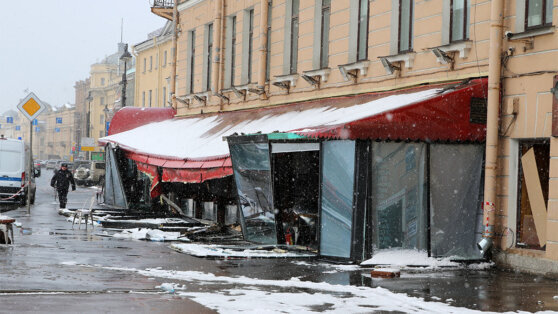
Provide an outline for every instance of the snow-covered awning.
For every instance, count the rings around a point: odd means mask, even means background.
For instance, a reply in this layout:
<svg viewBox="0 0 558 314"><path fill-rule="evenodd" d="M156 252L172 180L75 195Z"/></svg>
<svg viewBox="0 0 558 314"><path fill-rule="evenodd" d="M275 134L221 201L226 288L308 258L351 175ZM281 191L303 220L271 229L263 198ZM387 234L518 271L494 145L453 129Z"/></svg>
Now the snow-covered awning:
<svg viewBox="0 0 558 314"><path fill-rule="evenodd" d="M217 168L230 169L230 164L228 144L222 138L235 134L267 134L275 132L296 133L311 137L350 139L365 138L399 140L482 141L485 137L485 124L470 123L471 98L486 98L487 79L476 79L467 82L451 83L423 86L403 90L319 99L272 107L229 112L206 114L188 117L169 119L140 126L136 128L100 139L101 143L116 143L136 160L165 168L184 169L212 169ZM232 174L232 170L227 170L219 175ZM205 181L201 175L199 182Z"/></svg>

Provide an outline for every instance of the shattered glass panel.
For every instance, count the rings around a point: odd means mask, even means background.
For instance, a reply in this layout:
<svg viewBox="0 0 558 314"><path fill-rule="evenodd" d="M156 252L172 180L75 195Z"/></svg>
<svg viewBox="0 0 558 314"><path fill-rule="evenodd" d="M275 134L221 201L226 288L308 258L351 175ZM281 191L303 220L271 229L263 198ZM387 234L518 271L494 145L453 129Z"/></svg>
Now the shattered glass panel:
<svg viewBox="0 0 558 314"><path fill-rule="evenodd" d="M481 237L482 214L481 183L482 165L484 150L483 145L465 145L431 144L430 149L430 169L431 235L431 254L435 257L453 257L457 259L478 259L483 258L476 246Z"/></svg>
<svg viewBox="0 0 558 314"><path fill-rule="evenodd" d="M427 217L426 191L425 187L426 181L426 145L419 143L396 143L374 142L373 147L372 189L374 230L373 235L374 250L397 248L427 250Z"/></svg>
<svg viewBox="0 0 558 314"><path fill-rule="evenodd" d="M116 156L114 150L108 144L105 149L106 153L106 167L105 178L104 201L105 204L115 206L121 208L127 208L127 202L124 189L118 167Z"/></svg>
<svg viewBox="0 0 558 314"><path fill-rule="evenodd" d="M353 209L353 201L355 158L355 141L328 141L323 143L322 177L321 196L321 215L320 238L320 255L337 257L350 258L351 248Z"/></svg>
<svg viewBox="0 0 558 314"><path fill-rule="evenodd" d="M248 144L236 144L230 146L231 156L233 163L235 180L239 198L239 204L241 216L241 222L245 239L252 242L264 244L277 244L275 215L272 204L273 204L271 185L271 171L269 153L269 145L266 143L250 143Z"/></svg>

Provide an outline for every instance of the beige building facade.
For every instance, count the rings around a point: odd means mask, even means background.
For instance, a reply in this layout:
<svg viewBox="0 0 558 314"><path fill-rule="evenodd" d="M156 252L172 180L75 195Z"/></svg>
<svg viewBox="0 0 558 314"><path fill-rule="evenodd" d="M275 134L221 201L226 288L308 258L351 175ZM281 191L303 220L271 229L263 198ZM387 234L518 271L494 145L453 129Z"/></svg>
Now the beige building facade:
<svg viewBox="0 0 558 314"><path fill-rule="evenodd" d="M558 272L558 233L554 227L558 224L558 143L553 136L553 102L558 103L557 92L552 92L558 72L556 26L558 4L552 0L502 0L504 10L498 15L502 20L501 37L491 38L491 16L494 1L438 0L429 1L363 0L338 1L318 0L309 1L287 0L261 1L190 0L178 1L176 107L179 116L265 107L374 92L403 90L421 85L489 77L489 49L498 41L502 63L498 131L498 151L496 173L495 226L493 234L496 246L495 259L504 265L537 273ZM169 20L172 15L172 6L153 11Z"/></svg>
<svg viewBox="0 0 558 314"><path fill-rule="evenodd" d="M147 40L133 46L133 51L137 61L136 65L135 86L135 101L134 105L138 107L170 107L170 84L172 51L172 23L168 21L164 27L155 31L149 35Z"/></svg>

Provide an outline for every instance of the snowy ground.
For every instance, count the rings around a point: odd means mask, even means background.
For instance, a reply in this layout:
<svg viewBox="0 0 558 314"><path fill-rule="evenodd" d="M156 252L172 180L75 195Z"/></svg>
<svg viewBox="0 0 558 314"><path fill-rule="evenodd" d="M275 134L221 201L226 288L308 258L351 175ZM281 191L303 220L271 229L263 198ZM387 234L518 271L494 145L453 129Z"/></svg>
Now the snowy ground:
<svg viewBox="0 0 558 314"><path fill-rule="evenodd" d="M267 280L244 277L215 276L215 274L196 271L179 271L154 268L142 270L138 269L121 267L104 267L96 265L77 265L86 268L102 268L108 270L139 274L149 278L155 278L164 279L165 283L155 286L163 291L191 299L207 307L223 313L313 313L317 311L327 313L362 313L392 311L411 313L477 313L481 312L460 307L452 306L452 299L441 302L427 302L420 298L412 297L398 293L393 293L383 288L358 287L317 282L302 281L298 278L291 278L287 280ZM77 263L68 262L63 265L76 266Z"/></svg>

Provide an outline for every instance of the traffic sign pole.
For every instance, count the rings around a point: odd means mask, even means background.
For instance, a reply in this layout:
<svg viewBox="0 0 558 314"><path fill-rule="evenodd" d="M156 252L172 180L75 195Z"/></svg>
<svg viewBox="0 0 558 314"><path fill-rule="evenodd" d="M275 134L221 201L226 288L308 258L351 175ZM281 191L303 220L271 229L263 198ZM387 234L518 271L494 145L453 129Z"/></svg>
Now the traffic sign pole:
<svg viewBox="0 0 558 314"><path fill-rule="evenodd" d="M17 107L24 116L27 117L30 122L29 153L29 165L27 185L27 212L30 216L31 196L31 188L32 176L34 176L33 165L33 144L32 140L33 136L33 121L46 107L35 94L31 92L19 103Z"/></svg>
<svg viewBox="0 0 558 314"><path fill-rule="evenodd" d="M30 134L29 163L28 179L27 194L27 214L30 215L31 199L31 179L33 175L34 177L33 162L33 120L30 120Z"/></svg>

